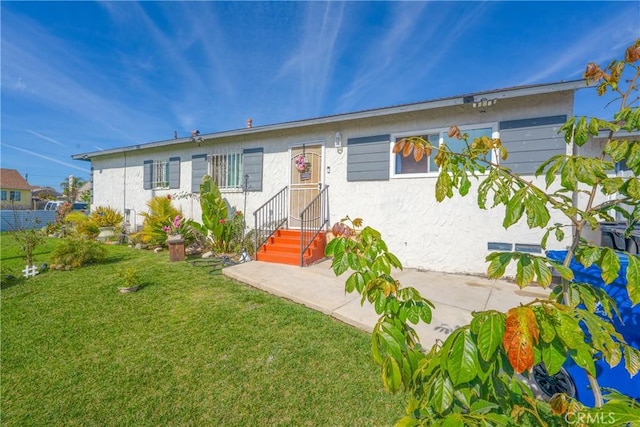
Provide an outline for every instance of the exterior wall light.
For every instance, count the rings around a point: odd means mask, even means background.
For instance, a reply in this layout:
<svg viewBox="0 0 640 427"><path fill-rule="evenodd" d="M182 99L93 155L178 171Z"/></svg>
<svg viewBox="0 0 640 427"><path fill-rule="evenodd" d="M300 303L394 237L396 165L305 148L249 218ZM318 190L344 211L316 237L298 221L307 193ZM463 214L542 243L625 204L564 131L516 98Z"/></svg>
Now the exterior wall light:
<svg viewBox="0 0 640 427"><path fill-rule="evenodd" d="M335 147L337 150L338 154L342 154L343 150L342 143L342 136L340 132L336 132L335 135L334 143Z"/></svg>
<svg viewBox="0 0 640 427"><path fill-rule="evenodd" d="M473 108L479 108L484 109L497 103L497 99L495 99L487 100L486 98L482 98L478 101L473 102Z"/></svg>

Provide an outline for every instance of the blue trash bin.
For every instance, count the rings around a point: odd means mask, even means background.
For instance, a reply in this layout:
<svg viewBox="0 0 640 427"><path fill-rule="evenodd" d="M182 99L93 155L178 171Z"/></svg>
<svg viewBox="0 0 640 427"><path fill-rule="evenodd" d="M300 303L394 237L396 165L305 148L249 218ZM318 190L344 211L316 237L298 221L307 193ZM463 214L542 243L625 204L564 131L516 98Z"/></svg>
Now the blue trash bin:
<svg viewBox="0 0 640 427"><path fill-rule="evenodd" d="M601 269L595 265L586 268L573 258L570 267L574 274L574 281L591 285L602 289L616 301L620 314L620 318L615 316L611 321L617 330L624 338L627 343L640 350L640 303L633 308L626 289L627 282L626 273L628 262L627 254L618 253L621 267L618 277L612 283L605 285L601 277ZM601 388L606 387L615 389L640 401L640 373L632 378L625 368L624 358L616 367L612 368L603 360L596 361L596 377ZM594 407L595 401L586 374L582 368L569 359L564 367L575 386L575 398L587 406ZM554 261L563 262L567 251L548 251L547 256ZM597 313L606 318L604 312Z"/></svg>

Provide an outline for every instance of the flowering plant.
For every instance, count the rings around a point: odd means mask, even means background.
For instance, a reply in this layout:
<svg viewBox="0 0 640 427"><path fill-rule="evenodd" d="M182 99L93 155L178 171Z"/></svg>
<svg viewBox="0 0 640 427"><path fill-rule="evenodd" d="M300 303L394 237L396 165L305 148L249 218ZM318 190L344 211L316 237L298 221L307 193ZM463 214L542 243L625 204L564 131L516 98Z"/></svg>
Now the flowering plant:
<svg viewBox="0 0 640 427"><path fill-rule="evenodd" d="M302 154L297 155L294 160L296 169L300 172L308 172L310 168L310 164L307 160L305 156Z"/></svg>
<svg viewBox="0 0 640 427"><path fill-rule="evenodd" d="M183 224L183 219L180 215L176 215L173 219L170 225L171 226L163 226L162 228L164 232L171 235L175 234L179 234L181 228Z"/></svg>

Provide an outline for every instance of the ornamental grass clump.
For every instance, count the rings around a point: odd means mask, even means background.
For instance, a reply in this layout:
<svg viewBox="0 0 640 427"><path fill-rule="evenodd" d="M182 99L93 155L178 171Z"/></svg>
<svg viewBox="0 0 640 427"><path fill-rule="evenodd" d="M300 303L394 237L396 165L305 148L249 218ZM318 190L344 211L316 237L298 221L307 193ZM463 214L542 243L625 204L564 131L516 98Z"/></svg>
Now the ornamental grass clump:
<svg viewBox="0 0 640 427"><path fill-rule="evenodd" d="M91 240L76 238L65 238L54 250L51 257L52 269L68 269L81 267L86 265L99 263L105 260L107 253L104 247L98 242Z"/></svg>
<svg viewBox="0 0 640 427"><path fill-rule="evenodd" d="M100 227L116 227L121 225L124 218L122 214L117 210L113 208L106 206L99 206L94 208L92 212L91 217L96 224Z"/></svg>

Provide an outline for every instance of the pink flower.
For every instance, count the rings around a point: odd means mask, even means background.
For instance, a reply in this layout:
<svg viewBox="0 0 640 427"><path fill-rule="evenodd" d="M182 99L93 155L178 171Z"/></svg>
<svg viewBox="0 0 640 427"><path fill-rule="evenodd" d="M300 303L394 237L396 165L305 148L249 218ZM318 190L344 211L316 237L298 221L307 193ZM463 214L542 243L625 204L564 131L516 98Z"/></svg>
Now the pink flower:
<svg viewBox="0 0 640 427"><path fill-rule="evenodd" d="M173 220L173 227L178 228L180 227L181 223L181 219L180 215L177 215Z"/></svg>
<svg viewBox="0 0 640 427"><path fill-rule="evenodd" d="M172 198L173 197L169 194L167 194L166 198L167 196L167 199L171 200Z"/></svg>
<svg viewBox="0 0 640 427"><path fill-rule="evenodd" d="M169 233L171 230L172 229L168 226L163 226L162 228L165 233Z"/></svg>
<svg viewBox="0 0 640 427"><path fill-rule="evenodd" d="M227 221L224 219L220 219L219 222L221 224L223 224Z"/></svg>

